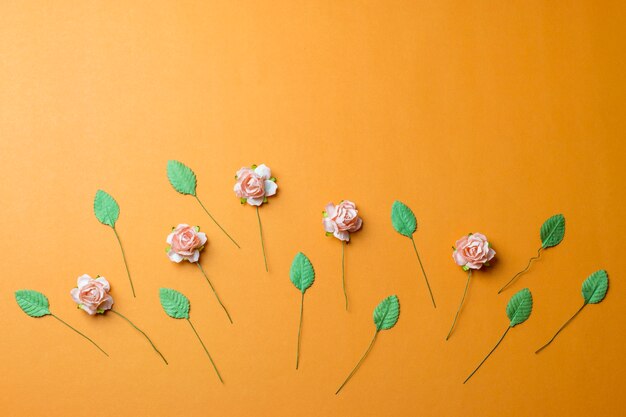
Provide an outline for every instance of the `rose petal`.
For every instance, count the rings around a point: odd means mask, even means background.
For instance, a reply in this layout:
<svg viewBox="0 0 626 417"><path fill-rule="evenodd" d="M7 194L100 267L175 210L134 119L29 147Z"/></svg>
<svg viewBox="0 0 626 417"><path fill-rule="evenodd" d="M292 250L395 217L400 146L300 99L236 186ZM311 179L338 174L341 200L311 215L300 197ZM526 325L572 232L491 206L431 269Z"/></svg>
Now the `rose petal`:
<svg viewBox="0 0 626 417"><path fill-rule="evenodd" d="M265 180L264 184L265 192L265 196L272 196L276 194L276 189L277 191L278 186L275 182L267 180Z"/></svg>
<svg viewBox="0 0 626 417"><path fill-rule="evenodd" d="M198 262L200 254L200 253L197 249L191 256L186 259L191 263Z"/></svg>
<svg viewBox="0 0 626 417"><path fill-rule="evenodd" d="M205 245L207 241L207 237L205 233L201 232L198 232L197 235L199 239L200 243L200 246L204 246Z"/></svg>
<svg viewBox="0 0 626 417"><path fill-rule="evenodd" d="M81 288L90 282L92 279L89 275L85 274L84 274L77 279L77 285L79 289Z"/></svg>
<svg viewBox="0 0 626 417"><path fill-rule="evenodd" d="M264 198L263 197L257 198L253 198L251 197L247 199L247 202L249 205L258 206L262 205L263 203Z"/></svg>
<svg viewBox="0 0 626 417"><path fill-rule="evenodd" d="M326 205L325 210L327 214L327 216L333 218L336 212L335 205L331 202Z"/></svg>
<svg viewBox="0 0 626 417"><path fill-rule="evenodd" d="M71 298L72 296L73 301L79 304L81 303L79 297L79 289L77 288L73 288L70 292Z"/></svg>
<svg viewBox="0 0 626 417"><path fill-rule="evenodd" d="M266 180L269 180L271 177L271 169L264 164L260 164L262 165L257 166L254 170L255 173Z"/></svg>
<svg viewBox="0 0 626 417"><path fill-rule="evenodd" d="M177 263L180 263L184 258L180 255L170 250L167 254L170 260Z"/></svg>
<svg viewBox="0 0 626 417"><path fill-rule="evenodd" d="M334 222L329 218L323 218L323 225L326 232L331 233L335 232L336 228L336 226Z"/></svg>
<svg viewBox="0 0 626 417"><path fill-rule="evenodd" d="M89 307L89 306L83 304L79 306L82 309L90 315L94 315L96 313L95 309Z"/></svg>
<svg viewBox="0 0 626 417"><path fill-rule="evenodd" d="M166 242L166 243L170 245L172 244L172 240L175 234L175 232L170 233L167 237Z"/></svg>
<svg viewBox="0 0 626 417"><path fill-rule="evenodd" d="M465 259L462 255L459 250L455 250L452 255L454 260L456 264L460 266L464 266L466 264L466 260Z"/></svg>
<svg viewBox="0 0 626 417"><path fill-rule="evenodd" d="M106 278L102 277L99 277L94 281L102 283L103 287L106 292L110 291L110 285Z"/></svg>
<svg viewBox="0 0 626 417"><path fill-rule="evenodd" d="M350 239L350 235L349 232L345 231L340 231L338 230L333 233L333 234L335 237L343 241L347 241L347 243Z"/></svg>

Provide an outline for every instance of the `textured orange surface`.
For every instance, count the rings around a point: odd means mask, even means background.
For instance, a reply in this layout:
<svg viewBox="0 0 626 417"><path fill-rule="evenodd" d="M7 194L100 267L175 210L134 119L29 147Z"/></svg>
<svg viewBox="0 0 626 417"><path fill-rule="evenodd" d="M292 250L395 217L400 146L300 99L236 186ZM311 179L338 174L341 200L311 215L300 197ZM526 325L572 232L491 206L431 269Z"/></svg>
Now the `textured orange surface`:
<svg viewBox="0 0 626 417"><path fill-rule="evenodd" d="M0 2L0 188L2 222L0 298L0 413L5 416L206 416L547 416L622 415L624 407L625 340L623 239L626 226L624 211L625 114L624 3L617 1L362 1L4 1ZM250 163L267 163L278 178L279 194L262 208L270 273L264 273L254 209L240 205L232 190L235 170ZM76 309L68 293L82 273L105 276L112 282L116 308L149 333L171 364L166 367L139 334L114 314L92 318ZM451 246L460 235L474 230L487 234L498 254L494 267L477 273L452 340L443 341L462 293L466 274L451 261ZM230 326L196 267L170 263L164 252L166 234L179 222L201 225L210 237L202 262L236 322ZM356 201L365 223L346 251L346 277L351 308L344 312L340 270L341 245L323 234L320 215L325 203L345 198ZM381 334L368 360L338 397L333 393L371 340L373 307L385 296L394 293L401 299L401 316L396 328ZM54 312L98 341L111 354L109 359L51 318L30 319L17 308L12 293L19 288L34 288L47 294ZM239 251L216 228L193 199L175 193L164 176L167 159L180 159L198 174L198 192L211 211L242 245ZM221 386L187 323L165 317L156 294L161 286L176 288L191 297L191 316L225 378ZM393 231L389 217L392 200L401 199L414 209L420 223L416 238L439 307L433 310L409 241ZM567 217L566 237L509 290L497 297L496 290L526 263L539 246L538 228L547 217L560 211ZM579 306L581 281L599 267L609 271L611 287L604 303L587 308L541 355L533 354ZM119 228L139 297L132 298L114 234L92 216L92 198L98 187L109 191L121 205ZM467 385L461 383L507 328L505 306L512 293L526 286L534 293L535 307L529 321L511 331L502 345ZM300 296L287 277L291 259L301 249L314 263L318 278L305 299L300 370L294 368Z"/></svg>

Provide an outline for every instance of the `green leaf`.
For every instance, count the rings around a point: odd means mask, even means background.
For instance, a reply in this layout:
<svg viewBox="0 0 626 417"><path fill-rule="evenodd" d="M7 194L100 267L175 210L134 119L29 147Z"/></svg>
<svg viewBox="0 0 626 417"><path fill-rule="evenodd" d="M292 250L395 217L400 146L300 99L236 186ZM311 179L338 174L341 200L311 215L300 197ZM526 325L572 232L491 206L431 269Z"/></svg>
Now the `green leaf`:
<svg viewBox="0 0 626 417"><path fill-rule="evenodd" d="M595 304L601 302L605 298L608 288L608 278L606 270L599 270L594 272L583 282L582 289L582 293L585 303Z"/></svg>
<svg viewBox="0 0 626 417"><path fill-rule="evenodd" d="M42 293L32 290L19 290L15 292L15 297L18 304L25 313L31 317L40 317L52 314L49 310L49 303L47 297Z"/></svg>
<svg viewBox="0 0 626 417"><path fill-rule="evenodd" d="M397 323L399 316L399 309L400 309L398 297L396 295L392 295L381 301L375 309L373 315L373 320L376 326L377 331L390 329Z"/></svg>
<svg viewBox="0 0 626 417"><path fill-rule="evenodd" d="M102 190L98 190L95 195L94 202L94 211L95 215L100 222L111 227L115 227L115 224L118 219L120 210L119 205L111 195Z"/></svg>
<svg viewBox="0 0 626 417"><path fill-rule="evenodd" d="M179 319L183 318L188 319L189 315L190 304L188 298L181 293L175 290L167 288L160 288L159 291L160 301L163 308L167 315L173 318Z"/></svg>
<svg viewBox="0 0 626 417"><path fill-rule="evenodd" d="M391 217L392 223L395 230L399 233L407 237L412 237L413 233L415 233L417 226L417 222L414 214L410 208L403 203L399 201L395 201L392 206Z"/></svg>
<svg viewBox="0 0 626 417"><path fill-rule="evenodd" d="M558 214L551 217L545 221L541 227L540 232L541 239L543 248L547 248L555 246L559 244L563 240L565 231L565 219L562 214Z"/></svg>
<svg viewBox="0 0 626 417"><path fill-rule="evenodd" d="M310 261L303 253L299 252L294 258L290 270L290 279L294 286L297 288L303 293L312 285L315 279L315 274L314 269Z"/></svg>
<svg viewBox="0 0 626 417"><path fill-rule="evenodd" d="M192 170L181 162L173 160L169 160L167 163L167 174L169 181L175 190L181 194L196 195L196 176Z"/></svg>
<svg viewBox="0 0 626 417"><path fill-rule="evenodd" d="M510 326L513 327L527 320L531 314L533 303L532 294L526 287L512 296L506 308L506 313L510 321Z"/></svg>

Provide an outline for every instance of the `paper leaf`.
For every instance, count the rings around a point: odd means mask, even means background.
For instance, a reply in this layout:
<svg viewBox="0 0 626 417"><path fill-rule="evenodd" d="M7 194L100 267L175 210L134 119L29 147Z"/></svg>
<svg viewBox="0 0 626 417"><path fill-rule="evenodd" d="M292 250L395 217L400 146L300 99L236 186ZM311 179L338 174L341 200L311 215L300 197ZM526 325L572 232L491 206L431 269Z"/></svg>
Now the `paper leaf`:
<svg viewBox="0 0 626 417"><path fill-rule="evenodd" d="M188 319L189 315L190 304L188 298L181 293L175 290L167 288L159 288L160 301L162 306L167 315L173 318L179 319L183 318Z"/></svg>
<svg viewBox="0 0 626 417"><path fill-rule="evenodd" d="M529 317L532 311L533 301L531 293L526 287L511 297L511 298L506 308L506 313L510 321L510 326L513 327L526 321Z"/></svg>
<svg viewBox="0 0 626 417"><path fill-rule="evenodd" d="M18 304L25 313L31 317L40 317L51 314L49 310L49 303L47 297L42 293L32 290L19 290L15 292L15 297Z"/></svg>
<svg viewBox="0 0 626 417"><path fill-rule="evenodd" d="M583 282L582 289L582 293L585 303L595 304L601 302L605 298L608 288L608 277L606 271L602 270L598 270L593 273Z"/></svg>
<svg viewBox="0 0 626 417"><path fill-rule="evenodd" d="M563 240L565 231L565 219L562 214L558 214L551 217L545 221L541 227L540 232L541 239L543 248L547 248L555 246L559 244Z"/></svg>
<svg viewBox="0 0 626 417"><path fill-rule="evenodd" d="M192 170L181 162L173 160L169 160L167 163L167 174L169 181L175 190L181 194L196 195L196 176Z"/></svg>
<svg viewBox="0 0 626 417"><path fill-rule="evenodd" d="M381 301L375 309L373 315L373 320L376 326L377 331L390 329L397 323L399 316L399 301L397 295L392 295Z"/></svg>
<svg viewBox="0 0 626 417"><path fill-rule="evenodd" d="M290 270L290 279L294 286L297 288L303 293L312 285L315 279L315 274L314 269L310 261L303 253L299 252L294 258Z"/></svg>
<svg viewBox="0 0 626 417"><path fill-rule="evenodd" d="M416 230L417 226L417 222L414 214L410 208L400 201L395 201L392 206L391 218L394 229L399 233L410 238Z"/></svg>
<svg viewBox="0 0 626 417"><path fill-rule="evenodd" d="M120 210L116 200L109 194L102 190L98 190L95 195L94 202L94 211L95 215L100 222L111 227L115 227L115 224L118 219Z"/></svg>

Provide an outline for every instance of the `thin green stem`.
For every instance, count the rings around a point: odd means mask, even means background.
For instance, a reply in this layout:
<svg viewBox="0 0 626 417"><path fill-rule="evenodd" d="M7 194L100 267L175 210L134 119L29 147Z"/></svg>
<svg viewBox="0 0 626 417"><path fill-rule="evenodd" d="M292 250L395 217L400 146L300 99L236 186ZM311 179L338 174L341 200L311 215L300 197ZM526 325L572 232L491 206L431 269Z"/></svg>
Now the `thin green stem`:
<svg viewBox="0 0 626 417"><path fill-rule="evenodd" d="M371 350L373 346L379 331L377 329L367 349L351 372L346 379L341 385L336 392L335 395L337 395L356 372L364 360Z"/></svg>
<svg viewBox="0 0 626 417"><path fill-rule="evenodd" d="M80 335L91 343L103 353L108 357L109 355L99 346L91 339L70 325L54 314L50 312L50 315Z"/></svg>
<svg viewBox="0 0 626 417"><path fill-rule="evenodd" d="M519 272L509 281L498 291L498 295L499 294L504 290L512 283L521 275L527 271L530 267L532 262L539 259L540 258L543 247L540 247L537 252L537 256L530 258L527 265L523 270Z"/></svg>
<svg viewBox="0 0 626 417"><path fill-rule="evenodd" d="M420 266L427 285L427 286L434 308L436 308L436 306L433 294L424 268L419 254L417 250L415 242L412 236L410 238Z"/></svg>
<svg viewBox="0 0 626 417"><path fill-rule="evenodd" d="M298 332L297 348L296 357L296 370L298 369L299 361L300 342L301 338L302 321L303 317L303 310L304 296L304 292L302 292L301 302L300 315L299 325Z"/></svg>
<svg viewBox="0 0 626 417"><path fill-rule="evenodd" d="M261 243L266 272L269 272L267 263L265 250L263 236L263 232L262 225L259 212L259 208L260 207L256 206L256 212L258 220L260 236Z"/></svg>
<svg viewBox="0 0 626 417"><path fill-rule="evenodd" d="M345 283L345 241L341 241L342 243L342 285L344 294L345 302L345 306L346 312L348 309L348 300L346 288Z"/></svg>
<svg viewBox="0 0 626 417"><path fill-rule="evenodd" d="M126 321L146 338L156 353L158 353L165 363L167 366L168 362L163 355L156 347L152 341L147 335L147 334L140 329L132 322L126 317L120 313L115 310L111 309L110 311L115 314L122 318Z"/></svg>
<svg viewBox="0 0 626 417"><path fill-rule="evenodd" d="M136 296L133 283L131 277L124 249L120 238L115 227L112 227L120 247L122 254L128 277L133 295L133 297L137 297Z"/></svg>
<svg viewBox="0 0 626 417"><path fill-rule="evenodd" d="M587 304L586 301L576 312L573 316L564 323L550 340L544 345L535 352L537 354L551 344L552 342L563 329L580 313Z"/></svg>
<svg viewBox="0 0 626 417"><path fill-rule="evenodd" d="M231 324L233 323L232 319L225 306L222 302L214 287L213 286L204 270L199 261L196 263L210 286L217 300L226 314Z"/></svg>
<svg viewBox="0 0 626 417"><path fill-rule="evenodd" d="M197 338L202 346L210 361L220 381L223 385L224 382L212 358L203 342L192 323L188 317L186 320L190 325Z"/></svg>
<svg viewBox="0 0 626 417"><path fill-rule="evenodd" d="M476 369L469 375L463 383L464 384L473 376L487 359L495 350L499 345L502 341L508 332L512 327L509 326L493 348L492 349L487 355L480 363Z"/></svg>
<svg viewBox="0 0 626 417"><path fill-rule="evenodd" d="M216 220L210 213L203 204L200 199L196 196L194 196L199 203L203 209L211 219L222 231L238 248L240 248L239 244L236 242Z"/></svg>
<svg viewBox="0 0 626 417"><path fill-rule="evenodd" d="M472 269L469 269L466 284L462 298L451 327L447 336L446 335L446 339L447 341L450 337L452 333L463 305L467 292L469 286L472 273Z"/></svg>

